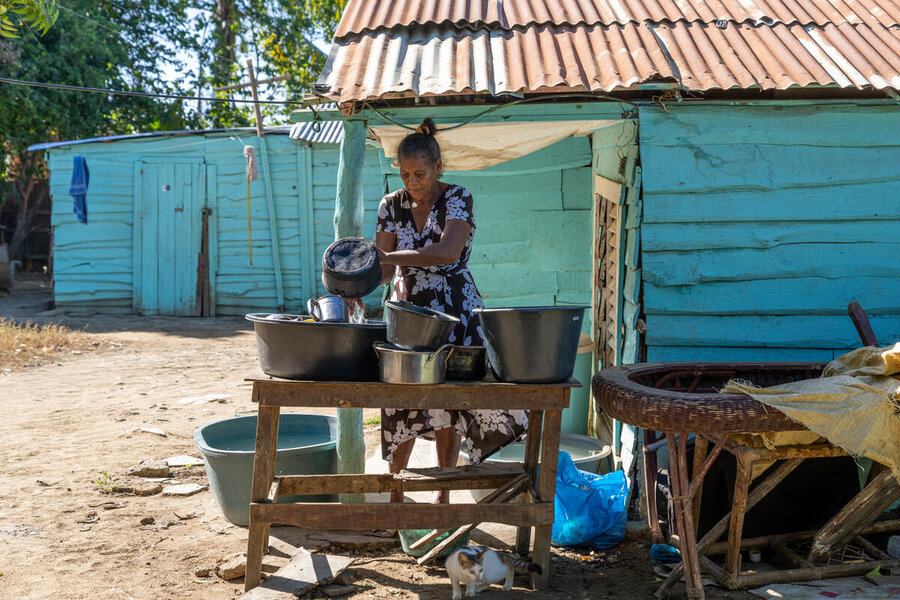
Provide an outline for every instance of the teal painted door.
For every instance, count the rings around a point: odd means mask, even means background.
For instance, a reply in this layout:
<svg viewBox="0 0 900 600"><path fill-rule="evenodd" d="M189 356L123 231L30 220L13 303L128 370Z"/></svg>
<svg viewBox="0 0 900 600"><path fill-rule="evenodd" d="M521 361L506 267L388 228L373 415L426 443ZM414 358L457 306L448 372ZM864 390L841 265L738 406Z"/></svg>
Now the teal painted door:
<svg viewBox="0 0 900 600"><path fill-rule="evenodd" d="M139 219L135 224L135 309L143 314L181 316L192 316L197 314L196 296L198 257L201 245L202 211L205 195L205 167L201 159L166 162L144 159L140 165L140 189L135 200Z"/></svg>

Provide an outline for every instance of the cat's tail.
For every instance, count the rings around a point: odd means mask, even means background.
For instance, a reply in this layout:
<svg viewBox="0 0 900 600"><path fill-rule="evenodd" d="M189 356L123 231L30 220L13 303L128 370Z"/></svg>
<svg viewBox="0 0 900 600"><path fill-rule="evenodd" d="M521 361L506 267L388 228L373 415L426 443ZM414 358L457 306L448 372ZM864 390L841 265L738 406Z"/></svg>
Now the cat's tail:
<svg viewBox="0 0 900 600"><path fill-rule="evenodd" d="M511 565L514 570L521 573L533 572L538 574L542 574L542 569L540 565L526 560L516 559L511 562Z"/></svg>

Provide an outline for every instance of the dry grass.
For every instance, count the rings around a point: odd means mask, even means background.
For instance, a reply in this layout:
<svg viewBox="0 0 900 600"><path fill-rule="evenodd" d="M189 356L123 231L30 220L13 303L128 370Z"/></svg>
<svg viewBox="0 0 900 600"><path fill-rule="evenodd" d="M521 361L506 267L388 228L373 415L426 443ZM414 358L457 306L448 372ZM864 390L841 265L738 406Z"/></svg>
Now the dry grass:
<svg viewBox="0 0 900 600"><path fill-rule="evenodd" d="M35 366L57 360L60 356L94 350L100 346L100 342L92 340L89 335L81 331L76 331L55 323L44 324L26 323L22 324L0 317L0 371L8 371L18 368Z"/></svg>

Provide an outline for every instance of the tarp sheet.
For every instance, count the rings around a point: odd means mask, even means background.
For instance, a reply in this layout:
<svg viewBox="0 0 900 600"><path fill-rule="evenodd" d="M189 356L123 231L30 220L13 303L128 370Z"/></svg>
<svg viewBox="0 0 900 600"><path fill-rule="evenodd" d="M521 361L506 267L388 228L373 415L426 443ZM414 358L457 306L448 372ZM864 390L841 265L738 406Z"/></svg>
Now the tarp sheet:
<svg viewBox="0 0 900 600"><path fill-rule="evenodd" d="M444 170L456 171L484 169L534 152L569 137L584 136L601 127L618 123L622 121L595 120L591 121L563 121L496 123L472 123L454 129L452 124L438 126L436 137L440 145ZM411 130L398 126L370 127L372 133L382 146L386 157L393 159L396 167L397 148L404 137L409 134Z"/></svg>
<svg viewBox="0 0 900 600"><path fill-rule="evenodd" d="M895 477L900 481L900 377L900 341L892 346L883 348L867 347L858 349L839 357L827 365L821 378L795 382L767 388L758 388L749 383L731 380L720 392L746 394L767 405L780 410L799 423L855 456L864 456L890 467Z"/></svg>

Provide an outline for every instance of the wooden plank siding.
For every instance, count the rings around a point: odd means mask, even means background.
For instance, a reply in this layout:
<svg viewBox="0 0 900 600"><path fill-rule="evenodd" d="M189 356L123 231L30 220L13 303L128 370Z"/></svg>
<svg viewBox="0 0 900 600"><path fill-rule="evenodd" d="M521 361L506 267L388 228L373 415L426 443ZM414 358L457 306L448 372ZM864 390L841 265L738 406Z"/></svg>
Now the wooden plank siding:
<svg viewBox="0 0 900 600"><path fill-rule="evenodd" d="M847 303L857 299L872 317L874 331L885 343L900 339L900 208L900 175L900 107L894 106L844 106L669 106L641 108L641 135L643 223L640 231L647 355L647 360L827 360L860 344L846 310Z"/></svg>
<svg viewBox="0 0 900 600"><path fill-rule="evenodd" d="M134 198L142 191L134 187L141 160L178 163L189 158L206 163L205 174L216 177L195 193L194 206L211 208L210 233L211 294L216 315L240 315L248 312L274 310L277 303L272 243L263 176L250 184L251 223L253 243L253 264L249 265L247 230L247 188L243 147L247 143L261 151L254 135L237 138L227 134L210 133L187 136L127 139L106 143L93 143L53 148L49 153L54 235L54 291L56 304L62 308L133 312L134 286L155 285L154 280L134 281L133 256L135 212ZM292 141L284 134L271 134L266 137L286 310L293 312L304 311L307 298L325 293L321 283L321 254L334 237L332 221L338 146ZM88 197L89 223L84 226L75 219L68 190L74 155L86 156L91 175ZM367 223L374 233L374 214L384 189L376 152L371 149L366 164ZM180 258L179 267L196 268L196 256ZM302 237L308 230L314 238L314 246ZM316 256L307 257L311 246ZM308 273L312 264L316 274Z"/></svg>
<svg viewBox="0 0 900 600"><path fill-rule="evenodd" d="M465 187L473 194L476 230L470 265L474 279L488 307L591 304L591 146L588 137L566 139L532 154L480 171L447 171L442 180ZM381 161L387 188L392 191L402 187L398 170L381 154ZM589 332L589 320L585 319L585 333Z"/></svg>

